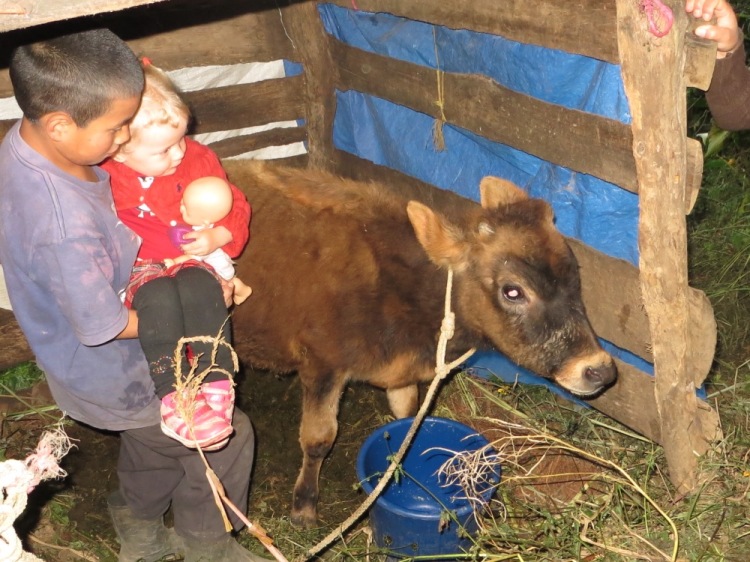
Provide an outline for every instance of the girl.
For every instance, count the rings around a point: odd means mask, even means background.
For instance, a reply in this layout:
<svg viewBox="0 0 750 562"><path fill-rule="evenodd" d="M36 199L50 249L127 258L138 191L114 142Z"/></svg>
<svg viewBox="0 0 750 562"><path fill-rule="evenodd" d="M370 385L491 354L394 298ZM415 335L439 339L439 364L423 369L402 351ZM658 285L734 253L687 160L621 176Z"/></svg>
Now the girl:
<svg viewBox="0 0 750 562"><path fill-rule="evenodd" d="M207 376L195 401L193 427L189 428L175 408L173 358L179 338L209 335L231 341L231 332L222 290L221 278L207 265L195 259L167 268L163 260L177 258L184 253L204 257L220 247L233 258L242 251L249 237L250 206L243 194L232 185L233 203L230 213L212 227L183 235L189 241L180 248L174 246L169 235L170 222L181 221L180 204L185 187L197 178L212 176L227 179L218 157L209 149L186 137L190 114L187 106L166 74L144 58L145 88L141 104L130 126L131 138L102 167L110 173L116 211L121 220L143 239L125 301L137 311L139 320L139 336L161 404L162 431L185 445L210 450L222 447L232 432L231 419L234 406L234 389L231 381L222 373L212 372ZM192 343L188 351L199 373L211 366L212 343ZM233 372L231 352L221 345L216 360L219 368Z"/></svg>

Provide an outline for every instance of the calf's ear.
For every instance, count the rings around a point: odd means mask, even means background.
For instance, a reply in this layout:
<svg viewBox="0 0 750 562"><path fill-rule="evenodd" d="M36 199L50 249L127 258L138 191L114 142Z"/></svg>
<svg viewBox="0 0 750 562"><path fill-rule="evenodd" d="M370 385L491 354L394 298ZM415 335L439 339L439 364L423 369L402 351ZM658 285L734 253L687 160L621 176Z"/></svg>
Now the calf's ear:
<svg viewBox="0 0 750 562"><path fill-rule="evenodd" d="M487 176L480 181L480 194L482 207L486 209L494 209L500 206L504 206L528 199L528 194L523 190L508 180L503 179L491 176Z"/></svg>
<svg viewBox="0 0 750 562"><path fill-rule="evenodd" d="M431 261L442 268L452 267L456 271L460 271L465 263L465 255L468 250L468 246L464 239L462 232L428 207L416 201L410 201L407 205L407 213L418 240L426 252Z"/></svg>

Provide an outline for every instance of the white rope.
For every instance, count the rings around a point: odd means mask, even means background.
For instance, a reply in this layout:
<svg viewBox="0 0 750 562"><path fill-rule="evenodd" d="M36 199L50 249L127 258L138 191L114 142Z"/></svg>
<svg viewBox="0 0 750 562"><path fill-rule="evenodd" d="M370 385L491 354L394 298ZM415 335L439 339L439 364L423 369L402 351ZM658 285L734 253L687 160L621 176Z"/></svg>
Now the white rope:
<svg viewBox="0 0 750 562"><path fill-rule="evenodd" d="M24 510L27 504L28 494L41 480L65 476L65 472L59 467L58 462L69 450L71 445L69 439L62 429L58 428L54 431L44 433L35 452L24 461L13 459L0 463L0 540L0 560L4 562L35 562L41 559L23 550L21 541L16 534L13 524L15 520Z"/></svg>
<svg viewBox="0 0 750 562"><path fill-rule="evenodd" d="M455 368L464 362L475 352L475 348L470 349L459 358L449 364L445 364L445 355L448 341L453 337L455 328L455 316L451 309L451 299L453 275L453 271L449 268L446 288L444 314L436 354L436 375L431 384L421 406L412 423L397 453L393 456L390 464L376 486L357 510L353 513L337 528L308 551L300 560L310 560L338 539L367 511L380 495L391 479L406 453L415 435L427 413L437 392L440 382Z"/></svg>

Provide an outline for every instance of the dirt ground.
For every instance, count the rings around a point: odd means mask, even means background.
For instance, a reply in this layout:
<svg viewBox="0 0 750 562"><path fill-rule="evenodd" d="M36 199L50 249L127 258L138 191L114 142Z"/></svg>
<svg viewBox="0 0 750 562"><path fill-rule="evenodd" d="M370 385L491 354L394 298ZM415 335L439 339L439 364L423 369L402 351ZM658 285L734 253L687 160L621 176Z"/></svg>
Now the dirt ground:
<svg viewBox="0 0 750 562"><path fill-rule="evenodd" d="M296 376L277 377L265 372L252 372L238 376L238 404L252 419L256 434L256 461L251 485L249 519L267 530L281 552L291 561L299 558L348 518L366 498L358 486L355 465L360 446L376 428L392 420L384 392L365 385L350 385L341 402L338 439L322 468L319 508L320 528L302 531L292 525L289 518L293 488L301 462L301 453L297 439L302 389ZM63 459L61 464L69 475L63 480L42 483L29 497L29 505L23 517L15 522L18 535L24 539L26 549L46 561L63 562L87 561L116 562L118 546L106 507L106 496L117 486L116 465L119 444L117 435L95 430L74 422L68 422L64 429L77 445ZM483 433L491 441L498 436L496 426L487 419L509 419L507 412L498 409L486 396L498 390L496 386L480 383L487 391L465 383L461 392L455 378L443 385L431 414L452 417ZM5 447L6 458L25 458L35 447L45 427L55 422L60 412L52 409L48 418L37 414L14 419L12 415L3 419L0 446ZM563 474L565 478L553 477L537 482L535 496L541 491L566 502L579 493L585 483L575 474L590 474L594 468L566 458L552 458L550 462L539 464L531 458L541 474ZM365 517L346 538L324 552L322 558L336 560L366 559L372 547ZM244 532L239 541L254 553L263 554L264 550L258 540ZM32 397L24 397L24 401L40 405L53 403L41 386ZM368 560L379 562L385 556L373 554ZM16 402L16 411L25 406ZM521 488L514 493L527 493Z"/></svg>
<svg viewBox="0 0 750 562"><path fill-rule="evenodd" d="M28 550L45 560L60 562L84 560L116 561L117 542L106 509L106 494L117 486L116 463L119 442L117 435L95 430L71 421L64 429L77 445L64 458L61 464L68 473L66 480L42 483L31 495L26 513L15 525ZM300 415L301 391L297 377L277 377L265 372L252 372L238 377L238 403L253 421L256 433L256 460L251 489L250 519L266 528L274 536L280 549L299 541L299 537L275 536L279 529L290 529L289 517L292 491L301 460L301 453L297 439ZM339 437L333 452L326 461L321 478L321 500L319 506L321 529L309 535L307 547L341 522L357 507L364 497L356 488L355 460L360 445L373 429L389 420L387 403L383 391L358 385L347 390L342 402ZM34 449L45 426L53 422L59 411L52 410L49 417L29 416L13 421L5 419L2 429L2 441L6 448L6 458L24 458ZM242 542L260 554L263 550L252 537L244 537ZM43 391L37 401L45 403Z"/></svg>

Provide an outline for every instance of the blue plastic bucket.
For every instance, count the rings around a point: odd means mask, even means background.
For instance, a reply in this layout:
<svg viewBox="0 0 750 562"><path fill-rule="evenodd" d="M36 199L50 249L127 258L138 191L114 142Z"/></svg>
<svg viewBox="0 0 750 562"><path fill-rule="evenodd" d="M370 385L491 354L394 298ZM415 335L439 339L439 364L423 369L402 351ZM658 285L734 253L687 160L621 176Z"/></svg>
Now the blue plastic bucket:
<svg viewBox="0 0 750 562"><path fill-rule="evenodd" d="M468 426L446 418L426 417L420 427L402 463L404 473L397 481L394 477L370 509L369 520L376 545L389 551L389 561L402 557L458 554L468 550L473 544L467 536L473 534L478 528L473 505L465 497L464 491L456 484L446 485L443 477L438 475L439 468L458 452L479 450L487 446L489 441ZM412 423L413 418L405 418L386 424L375 431L364 443L357 457L357 475L365 492L371 493L390 463L390 457L397 452ZM490 474L483 475L488 482L481 495L484 502L489 502L500 475L499 462L494 465ZM456 520L442 517L447 511L455 513Z"/></svg>

